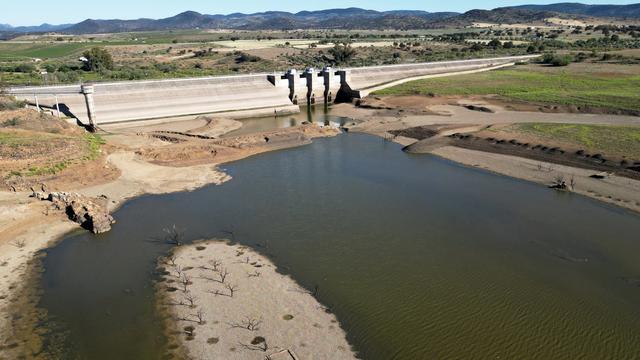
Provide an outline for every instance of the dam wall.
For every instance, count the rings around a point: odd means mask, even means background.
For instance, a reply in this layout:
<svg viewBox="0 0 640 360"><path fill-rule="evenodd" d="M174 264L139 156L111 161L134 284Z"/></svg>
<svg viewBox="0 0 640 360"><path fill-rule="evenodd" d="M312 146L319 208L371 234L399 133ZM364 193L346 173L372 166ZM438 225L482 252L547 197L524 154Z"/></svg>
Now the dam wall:
<svg viewBox="0 0 640 360"><path fill-rule="evenodd" d="M288 90L275 87L267 80L267 74L259 74L188 79L179 79L102 83L93 84L94 91L92 95L95 108L95 116L97 124L107 124L121 122L187 116L191 115L241 112L244 116L299 112L299 108L291 103L288 97ZM89 125L90 121L86 99L79 86L52 88L20 88L18 97L34 103L37 94L38 105L56 108L56 94L62 112L69 116L74 117L84 124Z"/></svg>
<svg viewBox="0 0 640 360"><path fill-rule="evenodd" d="M458 72L463 72L473 70L489 69L503 65L512 64L521 61L527 61L539 55L529 55L527 56L520 56L480 59L424 63L391 65L345 69L350 73L348 80L350 87L358 93L356 97L365 97L373 89L377 90L385 87L385 83L391 86L397 85L398 81L404 79L412 80L418 77L440 74L449 74L454 75Z"/></svg>
<svg viewBox="0 0 640 360"><path fill-rule="evenodd" d="M348 101L366 96L372 91L423 77L453 75L471 71L483 71L528 60L538 55L410 64L338 69L327 67L319 70L310 68L300 72L292 69L284 73L241 75L180 79L110 82L80 85L33 87L18 87L9 89L9 93L40 107L49 107L92 127L107 124L143 120L185 117L203 114L216 114L229 117L245 117L277 115L301 111L299 106Z"/></svg>

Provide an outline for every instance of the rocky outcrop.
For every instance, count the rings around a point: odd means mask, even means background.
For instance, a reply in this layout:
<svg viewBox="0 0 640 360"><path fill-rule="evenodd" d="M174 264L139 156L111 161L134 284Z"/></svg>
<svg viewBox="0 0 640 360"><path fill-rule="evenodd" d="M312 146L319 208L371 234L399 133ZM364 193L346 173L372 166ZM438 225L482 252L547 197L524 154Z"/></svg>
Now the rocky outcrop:
<svg viewBox="0 0 640 360"><path fill-rule="evenodd" d="M53 205L54 209L64 211L71 221L76 222L86 229L91 231L96 234L107 232L111 229L111 225L116 222L107 210L107 201L106 197L92 198L75 193L57 192L45 193L47 192L37 192L33 191L32 197L45 201L50 201Z"/></svg>

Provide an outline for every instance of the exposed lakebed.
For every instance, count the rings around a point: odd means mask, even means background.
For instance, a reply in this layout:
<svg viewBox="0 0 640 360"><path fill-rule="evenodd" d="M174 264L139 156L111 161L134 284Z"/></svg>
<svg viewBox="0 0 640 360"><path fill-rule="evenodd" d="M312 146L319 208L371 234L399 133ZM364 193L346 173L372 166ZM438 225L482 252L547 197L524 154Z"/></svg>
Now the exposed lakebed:
<svg viewBox="0 0 640 360"><path fill-rule="evenodd" d="M307 289L318 289L318 299L336 314L356 351L365 359L465 358L631 358L640 353L640 288L637 280L640 275L640 216L579 196L469 168L433 156L404 154L400 146L369 135L346 134L332 138L317 139L309 146L262 154L223 166L234 179L220 186L209 186L193 192L141 197L127 203L114 216L118 222L110 233L99 235L75 232L47 251L41 283L43 292L40 305L49 312L50 344L61 345L65 357L100 359L126 358L153 359L163 356L165 344L160 317L155 310L154 280L156 259L170 248L163 240L163 228L175 226L185 231L185 240L225 237L256 248Z"/></svg>

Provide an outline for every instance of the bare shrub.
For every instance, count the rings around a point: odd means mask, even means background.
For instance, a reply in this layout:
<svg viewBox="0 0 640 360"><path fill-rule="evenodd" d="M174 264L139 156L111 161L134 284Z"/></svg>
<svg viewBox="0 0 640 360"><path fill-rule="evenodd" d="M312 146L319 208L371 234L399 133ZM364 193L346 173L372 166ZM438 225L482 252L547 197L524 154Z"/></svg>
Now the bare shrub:
<svg viewBox="0 0 640 360"><path fill-rule="evenodd" d="M21 249L25 247L26 245L25 240L21 239L17 239L13 241L12 244L13 245L16 247Z"/></svg>
<svg viewBox="0 0 640 360"><path fill-rule="evenodd" d="M172 266L176 266L176 262L177 258L176 256L172 254L166 258L166 263L172 265Z"/></svg>
<svg viewBox="0 0 640 360"><path fill-rule="evenodd" d="M265 338L261 336L256 336L251 342L250 344L239 343L240 346L248 350L260 351L267 352L269 348Z"/></svg>

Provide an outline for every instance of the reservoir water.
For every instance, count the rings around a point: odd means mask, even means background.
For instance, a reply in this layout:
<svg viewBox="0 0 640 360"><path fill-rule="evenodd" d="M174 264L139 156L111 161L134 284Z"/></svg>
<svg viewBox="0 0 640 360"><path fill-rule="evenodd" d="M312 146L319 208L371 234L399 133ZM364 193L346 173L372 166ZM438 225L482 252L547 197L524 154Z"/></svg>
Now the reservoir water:
<svg viewBox="0 0 640 360"><path fill-rule="evenodd" d="M163 228L174 226L184 230L186 240L229 236L267 255L284 271L308 289L319 288L318 299L335 313L347 333L350 342L364 359L527 359L631 359L640 357L640 216L583 197L469 168L429 155L403 154L400 146L363 134L344 134L334 138L318 139L308 146L263 154L222 166L234 179L220 186L209 186L193 192L141 197L126 203L115 215L117 223L111 232L100 235L75 232L47 251L41 283L43 292L40 304L49 314L48 350L58 349L60 357L88 359L155 359L163 356L166 343L154 305L155 260L169 248L161 241Z"/></svg>

